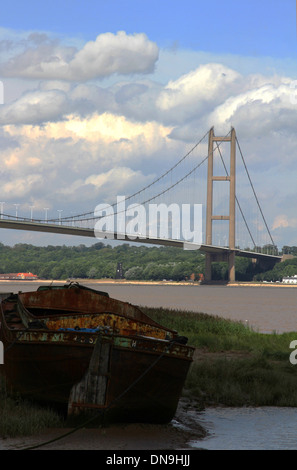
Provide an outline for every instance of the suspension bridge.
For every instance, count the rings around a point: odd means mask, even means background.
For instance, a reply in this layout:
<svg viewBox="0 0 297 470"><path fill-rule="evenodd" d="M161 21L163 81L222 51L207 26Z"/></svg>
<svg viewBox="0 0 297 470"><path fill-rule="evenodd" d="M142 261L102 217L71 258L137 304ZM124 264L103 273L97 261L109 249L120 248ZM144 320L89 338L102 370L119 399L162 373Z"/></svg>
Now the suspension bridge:
<svg viewBox="0 0 297 470"><path fill-rule="evenodd" d="M229 268L229 281L235 281L235 255L250 258L268 269L281 260L264 215L234 128L224 136L216 136L212 127L193 147L166 171L144 187L126 197L124 203L129 203L130 231L123 223L123 216L127 215L127 208L121 203L102 204L88 211L62 217L60 210L58 218L39 218L27 217L5 213L1 207L0 228L61 234L104 239L111 239L129 242L171 246L189 249L198 249L205 254L206 267L205 276L206 281L211 281L211 264L217 261L227 261ZM183 221L179 218L177 224L172 215L172 209L189 207L188 216L195 205L202 208L199 230L200 234L199 240L193 236L190 240L180 228ZM139 217L131 220L131 214L139 213L144 214L153 205L155 209L167 207L167 230L165 234L160 228L162 220L154 216L154 229L148 227L148 220L141 224ZM112 217L116 223L108 224L108 217ZM188 226L188 234L194 235L195 230L191 231ZM193 212L190 216L193 224Z"/></svg>

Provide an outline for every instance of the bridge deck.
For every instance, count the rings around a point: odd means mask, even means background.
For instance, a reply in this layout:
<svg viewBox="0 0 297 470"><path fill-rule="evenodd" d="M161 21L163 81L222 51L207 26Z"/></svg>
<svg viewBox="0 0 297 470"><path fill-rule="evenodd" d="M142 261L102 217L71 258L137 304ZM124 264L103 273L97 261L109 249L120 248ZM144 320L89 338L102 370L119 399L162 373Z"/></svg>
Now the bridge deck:
<svg viewBox="0 0 297 470"><path fill-rule="evenodd" d="M131 235L107 232L94 233L94 229L90 228L83 228L79 227L27 221L0 219L0 228L29 231L34 231L60 234L67 235L81 236L102 239L109 239L120 240L128 242L134 242L159 245L164 246L170 246L192 250L199 250L205 253L216 255L228 255L230 251L229 247L224 247L193 243L180 240L155 238L135 237ZM282 257L280 256L235 249L235 255L245 257L266 261L270 260L276 262L281 261Z"/></svg>

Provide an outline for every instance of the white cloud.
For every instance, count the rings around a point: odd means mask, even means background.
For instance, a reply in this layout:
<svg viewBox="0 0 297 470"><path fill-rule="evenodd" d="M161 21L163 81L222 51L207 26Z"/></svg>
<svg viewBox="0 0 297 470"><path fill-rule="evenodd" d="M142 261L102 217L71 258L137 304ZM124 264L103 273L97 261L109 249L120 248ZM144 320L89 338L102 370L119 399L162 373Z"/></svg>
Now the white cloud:
<svg viewBox="0 0 297 470"><path fill-rule="evenodd" d="M46 121L55 120L61 116L68 109L69 105L66 94L64 92L57 90L50 90L48 91L34 91L26 93L15 101L9 104L5 104L0 107L0 124L4 125L11 124L28 124Z"/></svg>
<svg viewBox="0 0 297 470"><path fill-rule="evenodd" d="M75 80L86 80L96 77L105 77L114 73L121 74L146 73L153 72L155 64L158 58L158 48L156 44L149 41L145 34L127 35L125 32L121 31L116 34L106 33L98 36L95 41L88 42L74 57L69 66L69 75Z"/></svg>
<svg viewBox="0 0 297 470"><path fill-rule="evenodd" d="M236 91L238 87L237 83L241 78L240 74L233 70L226 67L221 64L206 64L199 67L195 70L185 74L177 80L169 82L161 92L156 104L158 108L174 117L179 122L191 117L199 115L208 111L212 105L224 102L226 98Z"/></svg>
<svg viewBox="0 0 297 470"><path fill-rule="evenodd" d="M47 205L51 206L55 203L60 205L62 200L64 205L85 203L89 206L96 200L114 196L117 191L122 190L124 194L129 194L139 188L156 174L156 164L161 163L160 168L172 153L172 149L176 146L167 136L171 130L155 122L135 123L122 116L105 113L101 115L93 114L85 118L74 115L70 115L62 121L44 123L40 125L8 125L4 127L6 138L17 142L18 146L9 146L2 151L2 172L9 172L9 181L2 184L2 199L13 202L16 197L36 196L39 191L40 197L49 201ZM160 162L160 155L164 156L164 161ZM142 164L146 165L146 171L142 170ZM16 183L16 191L11 190Z"/></svg>
<svg viewBox="0 0 297 470"><path fill-rule="evenodd" d="M120 31L116 34L106 33L98 35L95 41L88 41L79 51L72 47L62 46L55 41L37 43L18 54L12 57L0 66L0 74L5 77L20 77L34 79L84 81L96 78L103 78L113 74L120 74L124 75L149 73L153 72L158 56L158 46L149 40L145 34L127 35L124 31Z"/></svg>
<svg viewBox="0 0 297 470"><path fill-rule="evenodd" d="M13 198L21 198L26 197L32 193L33 190L35 192L42 189L44 185L44 177L39 174L31 174L24 177L17 178L2 185L2 195L7 196L13 194Z"/></svg>
<svg viewBox="0 0 297 470"><path fill-rule="evenodd" d="M91 184L100 188L108 184L114 184L118 187L119 182L123 181L127 182L135 177L139 178L141 176L140 172L135 172L129 168L123 167L118 167L112 169L107 172L95 175L90 175L85 181L86 184Z"/></svg>
<svg viewBox="0 0 297 470"><path fill-rule="evenodd" d="M225 102L217 106L213 112L208 117L208 123L212 122L221 129L232 126L239 128L246 134L258 135L264 132L280 130L286 127L296 126L297 122L296 106L291 102L292 91L289 81L285 78L277 84L271 83L268 76L265 84L263 76L261 86L255 86L251 83L250 88L242 93L239 93L225 100Z"/></svg>

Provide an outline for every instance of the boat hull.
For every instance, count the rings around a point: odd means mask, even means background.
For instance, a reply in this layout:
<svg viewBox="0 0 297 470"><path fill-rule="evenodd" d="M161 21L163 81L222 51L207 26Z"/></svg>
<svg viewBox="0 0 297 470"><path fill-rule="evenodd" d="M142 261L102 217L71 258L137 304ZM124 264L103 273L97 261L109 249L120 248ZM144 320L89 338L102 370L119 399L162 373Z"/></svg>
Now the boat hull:
<svg viewBox="0 0 297 470"><path fill-rule="evenodd" d="M156 323L135 306L112 299L101 293L75 286L62 289L49 289L44 291L18 294L2 299L0 313L0 339L4 345L4 363L0 367L12 392L27 398L59 409L68 417L68 421L113 422L117 421L167 423L173 418L192 359L194 348L184 344L184 338Z"/></svg>
<svg viewBox="0 0 297 470"><path fill-rule="evenodd" d="M66 413L69 423L91 418L91 422L144 422L165 423L170 421L174 416L192 358L191 349L184 345L144 338L128 338L123 336L93 335L63 334L39 332L25 332L22 337L5 355L5 374L12 391L31 400L51 406Z"/></svg>

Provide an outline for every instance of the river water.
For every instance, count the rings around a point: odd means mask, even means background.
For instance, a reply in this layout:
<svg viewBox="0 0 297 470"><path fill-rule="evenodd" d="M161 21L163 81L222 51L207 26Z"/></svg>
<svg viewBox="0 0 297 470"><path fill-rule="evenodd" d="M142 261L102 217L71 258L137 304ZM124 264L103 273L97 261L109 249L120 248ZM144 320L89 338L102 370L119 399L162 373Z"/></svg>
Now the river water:
<svg viewBox="0 0 297 470"><path fill-rule="evenodd" d="M202 412L196 413L196 421L208 431L209 436L203 439L190 442L192 448L196 449L219 450L297 450L297 444L296 426L297 414L297 408L286 408L266 407L256 408L228 408L220 407L216 408L209 408Z"/></svg>
<svg viewBox="0 0 297 470"><path fill-rule="evenodd" d="M110 296L139 305L155 307L162 307L188 310L216 315L229 319L242 321L257 331L265 333L296 331L297 341L297 286L275 286L269 285L258 287L245 286L201 285L137 285L114 283L101 283L90 282L85 285L108 292ZM204 410L200 412L192 410L191 420L195 420L208 431L208 436L203 439L190 442L192 449L202 449L265 450L297 450L296 424L297 420L297 408L276 408L272 407L254 408L231 408L217 407ZM37 282L0 282L0 292L15 292L32 290L36 288Z"/></svg>
<svg viewBox="0 0 297 470"><path fill-rule="evenodd" d="M265 333L297 331L297 286L265 285L257 287L247 286L205 285L195 285L133 284L87 282L83 284L90 287L108 292L111 297L130 302L137 305L188 310L196 312L202 312L223 317L227 319L243 321L257 331ZM33 290L42 282L26 281L17 281L11 282L3 280L0 284L0 292L13 292Z"/></svg>
<svg viewBox="0 0 297 470"><path fill-rule="evenodd" d="M100 289L105 290L112 296L135 304L156 307L162 307L188 310L216 315L233 320L238 320L250 325L254 330L265 333L297 331L297 286L263 286L259 287L241 286L212 285L134 285L112 284L101 284ZM96 283L89 286L96 287Z"/></svg>

